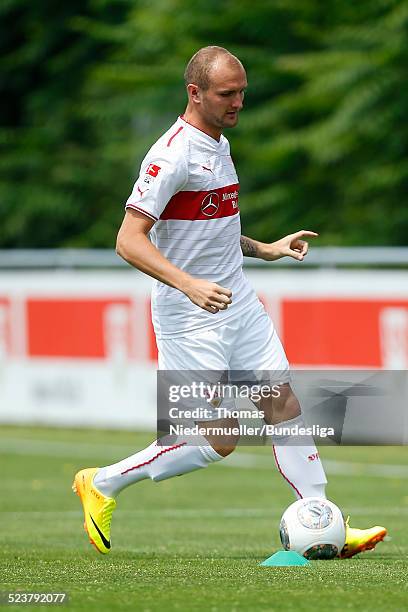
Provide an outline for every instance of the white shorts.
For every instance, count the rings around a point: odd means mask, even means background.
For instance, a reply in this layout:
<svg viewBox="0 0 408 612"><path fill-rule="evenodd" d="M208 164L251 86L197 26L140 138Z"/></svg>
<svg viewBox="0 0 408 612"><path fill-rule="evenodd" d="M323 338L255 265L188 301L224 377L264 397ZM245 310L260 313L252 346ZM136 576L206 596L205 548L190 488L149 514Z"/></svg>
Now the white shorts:
<svg viewBox="0 0 408 612"><path fill-rule="evenodd" d="M172 371L196 371L219 372L232 371L232 379L235 372L244 373L260 372L260 378L265 379L265 373L270 382L287 383L290 379L289 364L281 342L270 318L266 312L262 304L258 301L240 316L227 321L225 325L192 333L187 336L167 339L157 339L157 343L159 354L158 360L159 370ZM211 418L217 418L217 413L214 414ZM213 378L209 382L216 382Z"/></svg>

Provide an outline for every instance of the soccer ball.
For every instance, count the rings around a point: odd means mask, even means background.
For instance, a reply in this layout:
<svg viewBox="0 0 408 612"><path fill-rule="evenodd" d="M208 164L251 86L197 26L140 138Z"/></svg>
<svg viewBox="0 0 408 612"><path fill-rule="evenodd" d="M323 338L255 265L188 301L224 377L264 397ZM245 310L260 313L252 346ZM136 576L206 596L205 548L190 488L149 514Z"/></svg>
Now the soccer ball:
<svg viewBox="0 0 408 612"><path fill-rule="evenodd" d="M290 505L283 514L280 524L280 538L284 549L296 551L308 559L332 559L339 555L345 543L345 525L341 510L332 502L323 498L308 497L299 500Z"/></svg>

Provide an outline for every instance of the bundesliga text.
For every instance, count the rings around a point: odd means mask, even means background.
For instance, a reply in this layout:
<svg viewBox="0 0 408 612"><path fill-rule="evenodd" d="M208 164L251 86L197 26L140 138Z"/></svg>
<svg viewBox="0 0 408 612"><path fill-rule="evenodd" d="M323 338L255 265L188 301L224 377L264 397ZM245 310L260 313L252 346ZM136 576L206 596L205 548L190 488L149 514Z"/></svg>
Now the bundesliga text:
<svg viewBox="0 0 408 612"><path fill-rule="evenodd" d="M183 424L174 425L170 424L169 434L179 436L195 436L202 435L225 436L258 436L260 437L273 436L299 438L299 437L310 436L321 438L325 438L335 435L334 429L330 427L321 427L317 425L302 427L296 425L292 427L287 427L265 423L259 426L249 425L240 422L237 426L224 426L224 427L208 425L204 427L197 425L187 426Z"/></svg>

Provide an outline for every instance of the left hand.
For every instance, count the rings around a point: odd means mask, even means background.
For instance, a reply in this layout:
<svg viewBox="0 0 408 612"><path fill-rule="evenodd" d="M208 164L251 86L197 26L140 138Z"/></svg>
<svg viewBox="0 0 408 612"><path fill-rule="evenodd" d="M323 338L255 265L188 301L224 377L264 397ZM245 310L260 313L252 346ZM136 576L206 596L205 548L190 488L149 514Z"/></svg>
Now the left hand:
<svg viewBox="0 0 408 612"><path fill-rule="evenodd" d="M303 240L302 237L317 237L318 233L307 230L301 230L299 231L288 235L275 242L269 244L265 250L266 251L263 258L268 261L272 261L287 256L291 257L301 262L307 254L309 245L307 241Z"/></svg>

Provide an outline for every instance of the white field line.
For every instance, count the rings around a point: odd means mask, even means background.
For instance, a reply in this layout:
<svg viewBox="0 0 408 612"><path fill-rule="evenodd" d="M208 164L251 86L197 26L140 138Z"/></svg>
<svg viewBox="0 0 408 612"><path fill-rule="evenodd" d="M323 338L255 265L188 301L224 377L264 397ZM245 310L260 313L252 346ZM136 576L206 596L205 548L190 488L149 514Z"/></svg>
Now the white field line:
<svg viewBox="0 0 408 612"><path fill-rule="evenodd" d="M107 445L99 443L74 442L41 440L32 440L21 438L0 438L0 455L13 455L55 457L63 457L71 459L103 457L107 460L119 460L135 452L136 449L126 445ZM344 476L362 476L382 478L408 479L408 465L367 463L331 460L324 460L324 466L327 473ZM266 448L266 455L260 455L253 453L240 451L224 459L219 465L224 467L233 468L256 469L270 469L275 466L272 456Z"/></svg>
<svg viewBox="0 0 408 612"><path fill-rule="evenodd" d="M133 516L139 518L146 518L153 517L183 519L220 518L218 517L231 518L238 517L252 519L274 516L278 517L281 513L280 509L238 508L204 509L157 509L147 508L145 509L123 510L119 511L121 516ZM72 511L65 510L61 511L15 511L1 511L0 515L18 516L20 514L26 516L29 514L35 517L50 516L56 516L77 517L82 514L82 510Z"/></svg>
<svg viewBox="0 0 408 612"><path fill-rule="evenodd" d="M5 455L9 454L12 455L46 456L44 457L55 456L69 458L94 458L99 456L120 459L136 452L135 448L125 445L107 445L99 443L87 442L56 441L7 437L8 438L0 438L0 454Z"/></svg>
<svg viewBox="0 0 408 612"><path fill-rule="evenodd" d="M367 476L387 478L408 479L408 465L380 464L352 462L323 459L323 463L326 473L347 476ZM227 457L222 464L226 467L234 467L264 469L270 469L271 463L267 457L249 453L241 453Z"/></svg>
<svg viewBox="0 0 408 612"><path fill-rule="evenodd" d="M120 516L126 517L132 517L142 519L158 518L175 519L201 519L206 518L210 519L227 518L247 518L249 521L255 518L262 519L276 518L279 519L282 513L282 508L271 504L271 508L228 508L208 509L204 508L198 509L156 509L152 508L128 510L123 510L119 509ZM41 519L46 518L48 519L65 517L67 519L72 518L76 520L83 514L81 509L76 510L59 510L37 511L25 510L5 511L0 511L0 517L9 518L29 517ZM381 514L383 516L408 516L408 507L347 507L347 514L353 516L368 516ZM271 495L274 493L271 488Z"/></svg>

